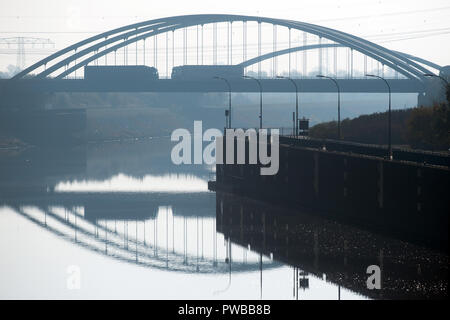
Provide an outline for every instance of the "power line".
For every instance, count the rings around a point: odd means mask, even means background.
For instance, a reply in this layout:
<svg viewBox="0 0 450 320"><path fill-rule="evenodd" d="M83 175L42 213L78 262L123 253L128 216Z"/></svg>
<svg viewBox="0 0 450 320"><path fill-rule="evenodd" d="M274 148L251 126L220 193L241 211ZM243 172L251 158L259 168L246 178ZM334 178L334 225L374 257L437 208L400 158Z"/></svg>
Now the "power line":
<svg viewBox="0 0 450 320"><path fill-rule="evenodd" d="M102 31L0 31L0 33L5 34L98 34L104 32L104 30Z"/></svg>
<svg viewBox="0 0 450 320"><path fill-rule="evenodd" d="M411 14L429 12L439 11L446 10L450 9L450 6L446 6L442 7L434 8L421 9L406 11L401 11L374 15L354 16L339 18L324 19L318 20L312 20L315 22L336 21L345 20L352 20L369 18L376 17L381 17ZM54 18L63 19L71 18L71 15L19 15L0 15L0 18L19 19L25 18L42 19ZM80 18L89 19L131 19L129 18L136 19L140 18L143 19L148 19L148 16L132 15L112 15L108 16L104 15L85 15Z"/></svg>
<svg viewBox="0 0 450 320"><path fill-rule="evenodd" d="M54 49L55 45L50 39L43 38L23 37L11 37L7 38L0 38L0 46L6 46L8 47L3 49L9 50L11 46L15 47L15 51L17 56L16 67L22 70L25 66L25 57L27 46L31 45L33 50L35 45L42 45L42 49L46 47L44 46L51 45Z"/></svg>
<svg viewBox="0 0 450 320"><path fill-rule="evenodd" d="M434 8L417 10L409 11L403 11L391 13L387 13L374 15L369 15L359 16L340 18L325 19L319 20L315 20L312 22L322 22L341 21L356 20L374 18L378 17L383 18L387 17L388 16L394 16L411 14L428 12L437 11L447 10L450 9L450 5L446 7Z"/></svg>
<svg viewBox="0 0 450 320"><path fill-rule="evenodd" d="M445 31L450 31L450 27L445 27L447 28L439 28L423 30L410 31L391 33L384 34L368 35L362 37L369 38L382 37L389 36L393 36L398 35L402 36L411 34L422 33L436 32L440 31L447 32Z"/></svg>
<svg viewBox="0 0 450 320"><path fill-rule="evenodd" d="M423 31L424 32L432 32L427 34L422 34L411 36L407 35L418 33L422 33L422 31L407 32L401 33L395 33L377 36L377 35L370 36L366 36L365 38L382 37L378 39L371 39L380 43L389 43L399 41L410 40L429 37L434 36L446 34L450 34L450 28L441 28L443 29L438 29ZM38 55L47 55L58 51L58 49L49 49L29 48L27 50L27 54ZM0 49L0 54L8 55L17 53L17 49L12 48L10 49ZM264 42L260 44L262 48L268 48L272 46L272 43ZM212 50L212 46L205 45L204 47L205 51ZM195 46L187 46L186 49L190 50L195 49ZM388 38L393 35L401 36L399 37ZM181 47L176 47L175 51L181 50ZM255 46L255 44L250 44L247 46L251 47ZM144 49L138 49L137 52L142 52ZM277 43L282 45L287 43L282 42ZM165 50L164 47L157 52L161 51L161 52ZM441 30L441 32L434 32L436 31ZM309 43L313 44L316 42L311 42ZM383 39L384 36L387 39Z"/></svg>
<svg viewBox="0 0 450 320"><path fill-rule="evenodd" d="M450 31L445 31L447 32L432 33L432 34L413 36L414 37L399 38L388 40L390 39L379 41L382 43L387 43L400 41L417 39L422 38L434 36L446 34L450 34Z"/></svg>

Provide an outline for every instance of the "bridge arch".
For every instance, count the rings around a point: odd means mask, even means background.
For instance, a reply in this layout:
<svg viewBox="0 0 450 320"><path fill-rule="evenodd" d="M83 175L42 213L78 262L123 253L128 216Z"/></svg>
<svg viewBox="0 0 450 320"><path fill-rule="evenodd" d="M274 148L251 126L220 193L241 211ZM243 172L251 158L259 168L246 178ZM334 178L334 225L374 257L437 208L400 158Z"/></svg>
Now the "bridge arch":
<svg viewBox="0 0 450 320"><path fill-rule="evenodd" d="M375 60L409 78L424 81L423 73L432 73L414 60L421 61L410 56L393 51L356 36L336 30L312 24L289 20L253 16L210 14L202 14L200 15L193 15L177 16L146 21L114 29L83 40L65 48L34 64L16 75L12 79L18 79L33 75L40 68L44 67L44 70L34 75L39 78L44 78L56 73L55 78L63 78L81 68L89 63L121 48L147 38L189 27L224 22L256 22L260 24L265 23L285 27L289 29L302 31L335 42L335 46L347 47ZM66 68L61 72L57 72L63 68Z"/></svg>
<svg viewBox="0 0 450 320"><path fill-rule="evenodd" d="M299 46L290 48L268 53L242 62L239 65L243 67L247 67L259 62L279 56L285 55L286 54L317 49L321 48L325 48L344 47L339 44L316 44L318 45L313 45ZM443 67L428 60L398 51L393 51L399 54L404 56L409 59L423 64L427 66L440 71Z"/></svg>

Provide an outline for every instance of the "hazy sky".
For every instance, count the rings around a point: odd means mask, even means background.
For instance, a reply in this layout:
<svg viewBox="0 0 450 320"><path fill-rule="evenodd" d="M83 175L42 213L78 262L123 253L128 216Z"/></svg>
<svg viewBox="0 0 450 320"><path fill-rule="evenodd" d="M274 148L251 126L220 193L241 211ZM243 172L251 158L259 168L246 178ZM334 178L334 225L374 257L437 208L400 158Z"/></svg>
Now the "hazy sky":
<svg viewBox="0 0 450 320"><path fill-rule="evenodd" d="M0 0L0 38L20 36L51 38L55 43L55 48L60 49L74 42L103 31L124 25L150 19L183 14L210 13L224 13L267 16L277 18L283 18L319 24L361 36L394 50L398 50L424 58L441 65L450 65L450 2L446 0L430 0L426 1L406 0L397 1L391 0L331 0L295 1L291 0L263 1L251 1L233 0L223 1L181 0L169 1L132 0L124 1L98 0L42 0L36 1L28 0ZM16 64L16 54L0 50L0 70L4 70L8 64ZM44 53L27 56L27 65L44 57Z"/></svg>

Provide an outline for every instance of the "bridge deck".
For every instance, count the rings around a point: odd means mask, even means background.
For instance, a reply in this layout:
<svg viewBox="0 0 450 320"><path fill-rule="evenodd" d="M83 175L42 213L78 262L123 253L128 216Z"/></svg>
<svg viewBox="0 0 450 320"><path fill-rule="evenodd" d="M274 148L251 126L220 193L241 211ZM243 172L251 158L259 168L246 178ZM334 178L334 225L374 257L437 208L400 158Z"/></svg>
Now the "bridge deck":
<svg viewBox="0 0 450 320"><path fill-rule="evenodd" d="M0 81L0 94L7 92L12 93L21 93L25 91L40 92L227 92L228 88L221 81L209 80L193 81L195 80L178 80L164 79L135 82L92 82L82 79L30 79L16 80L4 79ZM354 93L358 92L371 93L387 93L385 84L381 81L374 79L339 79L339 84L342 92ZM310 79L296 79L300 92L336 92L336 86L330 81L312 78ZM407 79L388 79L393 93L418 93L424 91L424 87L419 81ZM278 79L261 79L262 88L264 92L295 92L294 86L286 80ZM259 92L259 88L255 82L247 79L238 79L229 81L233 92Z"/></svg>

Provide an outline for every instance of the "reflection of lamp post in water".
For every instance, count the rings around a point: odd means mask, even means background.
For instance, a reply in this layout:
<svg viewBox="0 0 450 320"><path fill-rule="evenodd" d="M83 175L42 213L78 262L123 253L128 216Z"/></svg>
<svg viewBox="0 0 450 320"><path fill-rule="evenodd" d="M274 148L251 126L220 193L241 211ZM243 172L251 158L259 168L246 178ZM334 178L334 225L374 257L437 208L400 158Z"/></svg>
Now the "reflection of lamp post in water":
<svg viewBox="0 0 450 320"><path fill-rule="evenodd" d="M294 267L294 280L293 278L294 284L294 296L297 301L298 299L298 289L300 288L304 290L308 289L309 287L309 282L308 273L304 271L300 271L298 267Z"/></svg>
<svg viewBox="0 0 450 320"><path fill-rule="evenodd" d="M232 260L231 247L232 247L231 243L231 239L229 237L228 240L228 257L226 259L226 263L230 264L229 265L229 278L228 289L231 285L231 278L232 264Z"/></svg>
<svg viewBox="0 0 450 320"><path fill-rule="evenodd" d="M222 293L226 291L230 288L231 284L232 265L231 243L231 240L228 236L227 243L227 247L226 254L225 263L229 264L229 281L227 285L223 290L217 291L214 294Z"/></svg>
<svg viewBox="0 0 450 320"><path fill-rule="evenodd" d="M263 269L262 256L262 252L260 252L260 298L262 301L262 275Z"/></svg>

